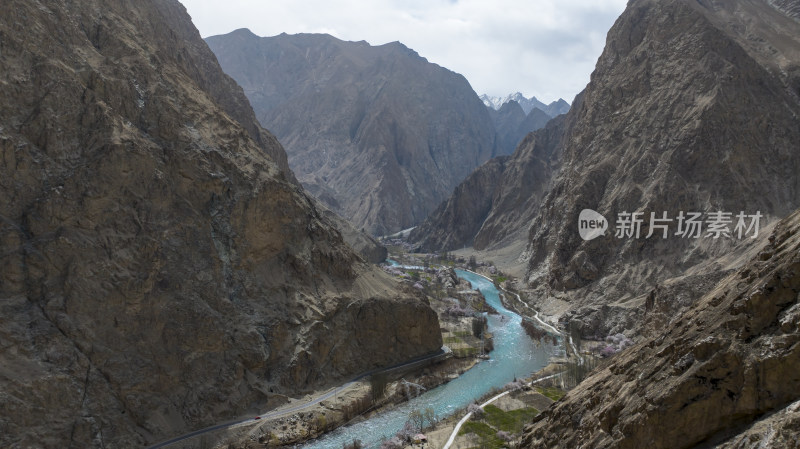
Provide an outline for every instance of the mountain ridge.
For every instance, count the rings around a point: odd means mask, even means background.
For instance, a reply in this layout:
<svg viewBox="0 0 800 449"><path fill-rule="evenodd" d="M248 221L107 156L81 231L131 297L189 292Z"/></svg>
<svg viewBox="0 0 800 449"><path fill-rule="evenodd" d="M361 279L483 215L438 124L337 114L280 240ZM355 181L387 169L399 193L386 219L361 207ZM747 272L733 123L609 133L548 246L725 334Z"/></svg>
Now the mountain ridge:
<svg viewBox="0 0 800 449"><path fill-rule="evenodd" d="M616 238L617 213L640 212L643 217L667 212L674 228L679 211L763 213L762 227L773 223L798 207L800 156L791 142L799 138L800 89L798 21L788 19L765 2L711 2L634 0L610 30L605 48L588 85L565 116L562 129L547 137L547 130L536 131L517 148L501 174L510 202L492 202L491 213L501 232L489 232L488 222L481 225L484 239L474 235L459 241L473 241L475 250L504 254L509 269L525 272L523 283L544 313L559 317L564 326L572 322L583 334L599 338L618 332L639 332L642 321L637 318L650 295L677 294L695 297L714 285L721 275L741 264L751 242L745 239L647 239L649 220L645 220L640 238ZM431 215L412 237L426 250L439 250L454 222L472 218ZM609 230L604 237L583 241L577 230L579 213L589 208L607 217ZM553 157L543 161L532 152L522 157L532 141L550 141L545 152ZM687 304L676 301L673 310L663 310L664 316L672 316ZM531 185L542 186L537 197ZM451 205L464 201L450 198Z"/></svg>
<svg viewBox="0 0 800 449"><path fill-rule="evenodd" d="M525 114L530 114L533 109L538 109L545 113L552 118L565 113L569 110L570 106L564 99L560 98L548 104L543 103L534 96L530 98L525 97L522 93L517 92L503 97L498 97L490 96L486 94L482 94L480 98L484 105L491 109L499 111L505 105L512 101L520 104Z"/></svg>
<svg viewBox="0 0 800 449"><path fill-rule="evenodd" d="M450 251L472 246L478 250L493 250L526 239L529 225L538 210L539 204L550 187L550 181L554 173L560 169L559 141L564 130L566 115L551 120L542 128L526 136L512 155L492 159L480 167L458 186L451 197L440 205L427 219L410 233L409 239L421 251ZM482 205L476 208L466 206L472 203Z"/></svg>
<svg viewBox="0 0 800 449"><path fill-rule="evenodd" d="M517 101L512 100L507 102L497 111L489 108L489 113L496 131L496 153L499 155L508 155L512 154L518 145L525 137L529 133L535 131L544 127L552 118L543 111L537 108L533 108L527 115Z"/></svg>
<svg viewBox="0 0 800 449"><path fill-rule="evenodd" d="M301 182L316 196L357 226L377 235L387 234L416 225L473 169L495 154L495 131L486 110L463 76L431 63L400 43L371 46L366 43L347 42L324 35L284 35L254 38L241 31L234 34L215 36L206 39L225 70L243 86L262 124L276 134L287 150L290 163Z"/></svg>
<svg viewBox="0 0 800 449"><path fill-rule="evenodd" d="M140 447L197 429L282 405L291 397L337 383L374 368L391 365L441 348L441 336L436 315L424 298L358 257L326 214L295 180L278 140L260 126L241 88L223 72L182 6L174 0L52 2L12 0L0 17L0 93L0 233L0 341L1 446L8 447Z"/></svg>

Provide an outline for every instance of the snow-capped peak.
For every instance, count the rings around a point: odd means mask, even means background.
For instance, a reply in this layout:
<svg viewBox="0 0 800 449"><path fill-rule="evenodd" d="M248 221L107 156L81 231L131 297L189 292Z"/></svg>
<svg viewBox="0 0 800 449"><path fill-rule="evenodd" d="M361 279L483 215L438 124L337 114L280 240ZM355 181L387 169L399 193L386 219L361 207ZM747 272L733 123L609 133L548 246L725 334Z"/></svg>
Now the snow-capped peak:
<svg viewBox="0 0 800 449"><path fill-rule="evenodd" d="M525 114L529 114L533 108L537 108L552 116L558 115L564 113L569 110L569 104L562 99L555 101L548 105L538 100L535 96L528 98L518 91L505 97L491 96L485 94L480 96L480 98L486 106L498 110L506 103L510 101L515 101L520 104Z"/></svg>

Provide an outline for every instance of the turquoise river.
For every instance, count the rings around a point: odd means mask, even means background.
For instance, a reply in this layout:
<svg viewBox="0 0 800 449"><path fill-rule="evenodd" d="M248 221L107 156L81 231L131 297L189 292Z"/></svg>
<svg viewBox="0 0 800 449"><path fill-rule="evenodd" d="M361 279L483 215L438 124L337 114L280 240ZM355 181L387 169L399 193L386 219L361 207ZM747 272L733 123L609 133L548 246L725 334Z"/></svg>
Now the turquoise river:
<svg viewBox="0 0 800 449"><path fill-rule="evenodd" d="M341 449L343 445L356 439L361 440L365 448L378 448L382 440L392 436L403 427L411 410L433 408L439 418L445 417L475 401L493 389L502 387L516 377L526 377L547 365L549 358L561 350L556 346L532 341L520 326L521 316L503 307L497 290L490 280L467 271L456 270L458 276L468 281L483 293L488 303L498 311L500 315L490 315L488 319L489 331L494 335L494 350L490 353L491 359L483 361L454 380L424 393L408 402L358 423L342 427L300 447L307 449Z"/></svg>

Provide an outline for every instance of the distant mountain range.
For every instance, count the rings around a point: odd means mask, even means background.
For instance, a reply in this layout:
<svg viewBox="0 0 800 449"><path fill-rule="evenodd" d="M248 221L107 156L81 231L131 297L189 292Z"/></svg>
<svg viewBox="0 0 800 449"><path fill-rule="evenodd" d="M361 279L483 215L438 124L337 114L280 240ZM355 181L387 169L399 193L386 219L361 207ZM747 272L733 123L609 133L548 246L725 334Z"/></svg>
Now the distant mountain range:
<svg viewBox="0 0 800 449"><path fill-rule="evenodd" d="M488 110L497 134L496 141L497 155L509 155L513 153L517 146L525 137L529 133L544 127L550 121L552 117L537 107L535 107L526 113L518 102L514 100L510 100L502 105L499 110L495 110L489 107Z"/></svg>
<svg viewBox="0 0 800 449"><path fill-rule="evenodd" d="M260 37L243 29L205 39L225 71L243 87L262 125L274 133L285 146L291 168L306 188L357 227L375 235L388 234L418 224L476 167L497 154L495 129L488 112L463 76L429 62L399 42L372 46L365 42L346 42L324 34L307 34Z"/></svg>
<svg viewBox="0 0 800 449"><path fill-rule="evenodd" d="M495 110L500 110L506 104L513 101L519 104L526 115L530 113L534 109L539 109L551 117L555 117L568 112L571 105L561 98L548 104L543 103L535 97L527 98L520 92L516 92L505 97L491 96L484 94L479 97L486 106Z"/></svg>
<svg viewBox="0 0 800 449"><path fill-rule="evenodd" d="M511 154L527 134L542 127L552 118L569 110L569 104L562 99L546 105L535 98L527 99L519 92L502 99L477 96L463 76L429 62L399 42L376 46L363 42L346 42L321 33L260 37L243 28L225 35L209 37L206 41L225 71L242 86L263 126L274 133L285 147L291 168L305 187L333 210L351 221L355 227L374 235L388 234L417 225L473 170L491 157Z"/></svg>

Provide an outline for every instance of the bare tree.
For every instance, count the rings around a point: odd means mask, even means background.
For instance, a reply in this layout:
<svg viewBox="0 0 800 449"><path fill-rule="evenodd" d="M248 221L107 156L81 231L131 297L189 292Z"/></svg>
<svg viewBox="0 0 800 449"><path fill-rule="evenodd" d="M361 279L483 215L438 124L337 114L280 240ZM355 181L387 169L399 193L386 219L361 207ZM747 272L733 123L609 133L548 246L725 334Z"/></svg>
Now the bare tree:
<svg viewBox="0 0 800 449"><path fill-rule="evenodd" d="M435 426L437 420L436 416L435 411L432 407L428 407L424 410L423 414L424 418L427 422L429 427Z"/></svg>
<svg viewBox="0 0 800 449"><path fill-rule="evenodd" d="M409 415L409 419L417 429L421 431L424 427L425 422L425 418L422 412L417 409L413 409Z"/></svg>
<svg viewBox="0 0 800 449"><path fill-rule="evenodd" d="M487 320L487 318L483 316L477 316L472 318L472 331L473 335L477 338L481 338L483 335L485 327Z"/></svg>
<svg viewBox="0 0 800 449"><path fill-rule="evenodd" d="M355 439L350 443L344 443L343 445L343 449L362 449L364 446L361 440Z"/></svg>
<svg viewBox="0 0 800 449"><path fill-rule="evenodd" d="M388 379L386 373L377 373L370 376L370 381L371 395L373 403L378 401L385 396L386 390L388 383Z"/></svg>
<svg viewBox="0 0 800 449"><path fill-rule="evenodd" d="M467 411L472 414L472 419L475 420L481 419L483 417L484 411L480 406L474 403L473 403L468 406Z"/></svg>

